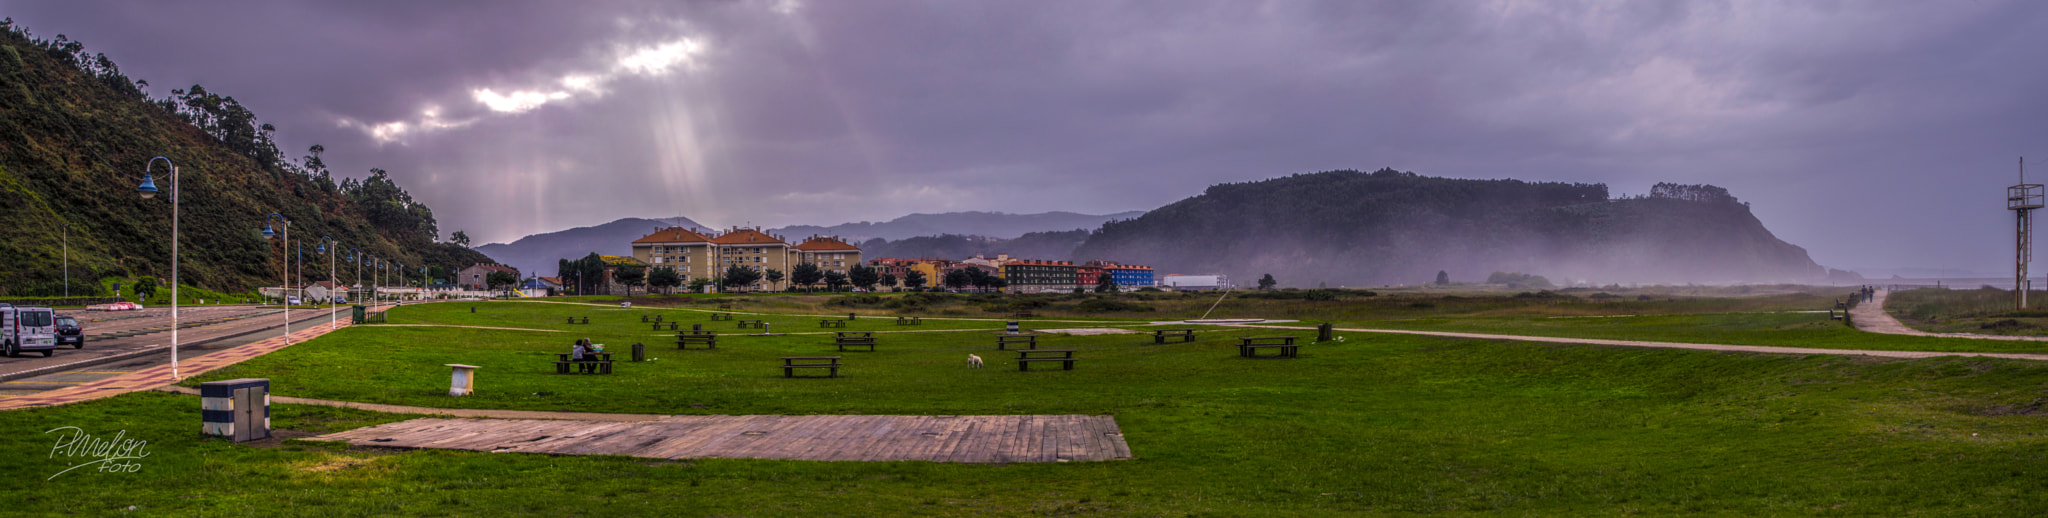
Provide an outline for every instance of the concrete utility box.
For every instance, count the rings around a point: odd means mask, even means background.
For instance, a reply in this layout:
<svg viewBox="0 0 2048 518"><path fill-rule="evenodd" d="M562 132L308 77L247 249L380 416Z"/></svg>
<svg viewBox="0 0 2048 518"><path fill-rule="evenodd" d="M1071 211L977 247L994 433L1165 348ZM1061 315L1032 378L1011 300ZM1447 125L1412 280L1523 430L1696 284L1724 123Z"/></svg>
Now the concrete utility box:
<svg viewBox="0 0 2048 518"><path fill-rule="evenodd" d="M252 378L201 383L203 434L228 438L235 442L242 442L270 437L270 399L268 391L269 380Z"/></svg>
<svg viewBox="0 0 2048 518"><path fill-rule="evenodd" d="M444 364L454 369L453 370L449 395L454 396L461 396L468 395L473 392L474 370L481 367L476 366L457 364Z"/></svg>

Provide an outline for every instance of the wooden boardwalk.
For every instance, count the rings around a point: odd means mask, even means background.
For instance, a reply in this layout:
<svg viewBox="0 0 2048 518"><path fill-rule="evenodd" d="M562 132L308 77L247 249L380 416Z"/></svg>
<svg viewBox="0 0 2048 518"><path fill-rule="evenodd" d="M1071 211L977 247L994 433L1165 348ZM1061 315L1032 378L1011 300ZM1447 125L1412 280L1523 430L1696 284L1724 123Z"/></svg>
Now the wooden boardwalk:
<svg viewBox="0 0 2048 518"><path fill-rule="evenodd" d="M611 422L572 420L423 418L319 436L313 440L342 441L363 446L581 455L619 455L661 459L732 458L843 461L885 461L914 460L967 463L1099 461L1133 458L1112 416L1073 415L917 416L884 415L716 416L670 416L654 422Z"/></svg>

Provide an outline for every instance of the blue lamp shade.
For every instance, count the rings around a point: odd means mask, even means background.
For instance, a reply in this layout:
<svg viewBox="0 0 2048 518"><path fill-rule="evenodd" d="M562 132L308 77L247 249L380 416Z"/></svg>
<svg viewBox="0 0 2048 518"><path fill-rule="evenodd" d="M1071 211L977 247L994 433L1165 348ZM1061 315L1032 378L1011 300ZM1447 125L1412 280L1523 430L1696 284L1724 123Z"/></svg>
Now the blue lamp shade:
<svg viewBox="0 0 2048 518"><path fill-rule="evenodd" d="M324 242L316 247L316 253L325 253L327 250L324 245Z"/></svg>
<svg viewBox="0 0 2048 518"><path fill-rule="evenodd" d="M267 238L275 237L276 234L270 224L266 221L266 225L262 233L262 235Z"/></svg>
<svg viewBox="0 0 2048 518"><path fill-rule="evenodd" d="M152 177L149 173L145 173L145 177L143 181L137 189L137 191L143 199L151 199L157 194L159 190L155 185Z"/></svg>

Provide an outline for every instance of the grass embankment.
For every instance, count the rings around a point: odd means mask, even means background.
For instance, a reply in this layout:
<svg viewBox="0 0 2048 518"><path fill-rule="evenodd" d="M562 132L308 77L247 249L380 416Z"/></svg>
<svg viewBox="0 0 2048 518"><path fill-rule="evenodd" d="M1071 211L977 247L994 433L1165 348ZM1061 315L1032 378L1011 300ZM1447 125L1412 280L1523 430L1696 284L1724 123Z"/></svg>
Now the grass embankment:
<svg viewBox="0 0 2048 518"><path fill-rule="evenodd" d="M1823 313L1714 313L1603 317L1457 317L1396 320L1333 321L1335 327L1462 332L1514 335L1716 344L1849 349L1954 352L2048 353L2048 343L2019 341L1889 335L1855 330Z"/></svg>
<svg viewBox="0 0 2048 518"><path fill-rule="evenodd" d="M236 446L196 437L196 398L145 393L68 407L11 413L0 427L1 464L17 481L15 511L36 514L113 512L130 506L176 514L659 514L728 515L842 514L1025 515L1099 513L1126 515L1274 515L1443 512L1494 514L1716 514L2039 515L2048 510L2048 480L2037 473L2048 459L2048 416L2043 413L2048 364L1985 359L1890 361L1349 335L1344 343L1306 346L1299 361L1241 360L1218 332L1192 344L1153 346L1141 335L1053 339L1082 350L1077 371L1018 373L973 332L887 335L879 353L849 353L845 379L779 379L774 356L827 349L817 338L736 338L716 351L660 351L661 362L621 364L613 376L554 375L541 363L566 346L563 334L365 326L322 337L208 377L268 376L279 394L435 405L676 413L1114 413L1138 459L1114 462L994 465L717 460L662 462L644 459L343 448L331 445ZM42 431L66 425L153 441L137 473L75 473L41 482L66 464L46 456L53 439ZM388 421L392 416L279 405L277 427L310 432ZM477 396L440 396L450 358L481 358ZM466 306L399 308L393 321L466 321ZM988 370L966 370L960 362L968 350L997 361ZM589 333L610 342L641 333L620 329ZM477 322L517 304L480 304Z"/></svg>
<svg viewBox="0 0 2048 518"><path fill-rule="evenodd" d="M1913 328L1931 332L2039 336L2048 336L2048 308L2048 292L2029 291L2030 309L2018 311L2014 291L1987 287L1973 290L1920 289L1890 293L1887 310L1905 324Z"/></svg>

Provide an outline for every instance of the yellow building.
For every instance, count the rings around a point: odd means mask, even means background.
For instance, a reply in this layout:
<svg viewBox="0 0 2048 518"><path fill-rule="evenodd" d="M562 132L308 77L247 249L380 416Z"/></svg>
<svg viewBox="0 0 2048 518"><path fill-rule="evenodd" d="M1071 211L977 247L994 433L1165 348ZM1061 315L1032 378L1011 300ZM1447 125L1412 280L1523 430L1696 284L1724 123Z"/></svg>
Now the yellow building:
<svg viewBox="0 0 2048 518"><path fill-rule="evenodd" d="M813 236L791 248L790 265L810 263L819 267L821 271L849 274L851 268L861 264L861 252L859 248L837 237L831 236Z"/></svg>
<svg viewBox="0 0 2048 518"><path fill-rule="evenodd" d="M694 279L712 279L722 274L722 269L715 266L712 239L696 231L672 226L632 242L633 258L652 267L661 267L673 269L681 276L686 284Z"/></svg>

